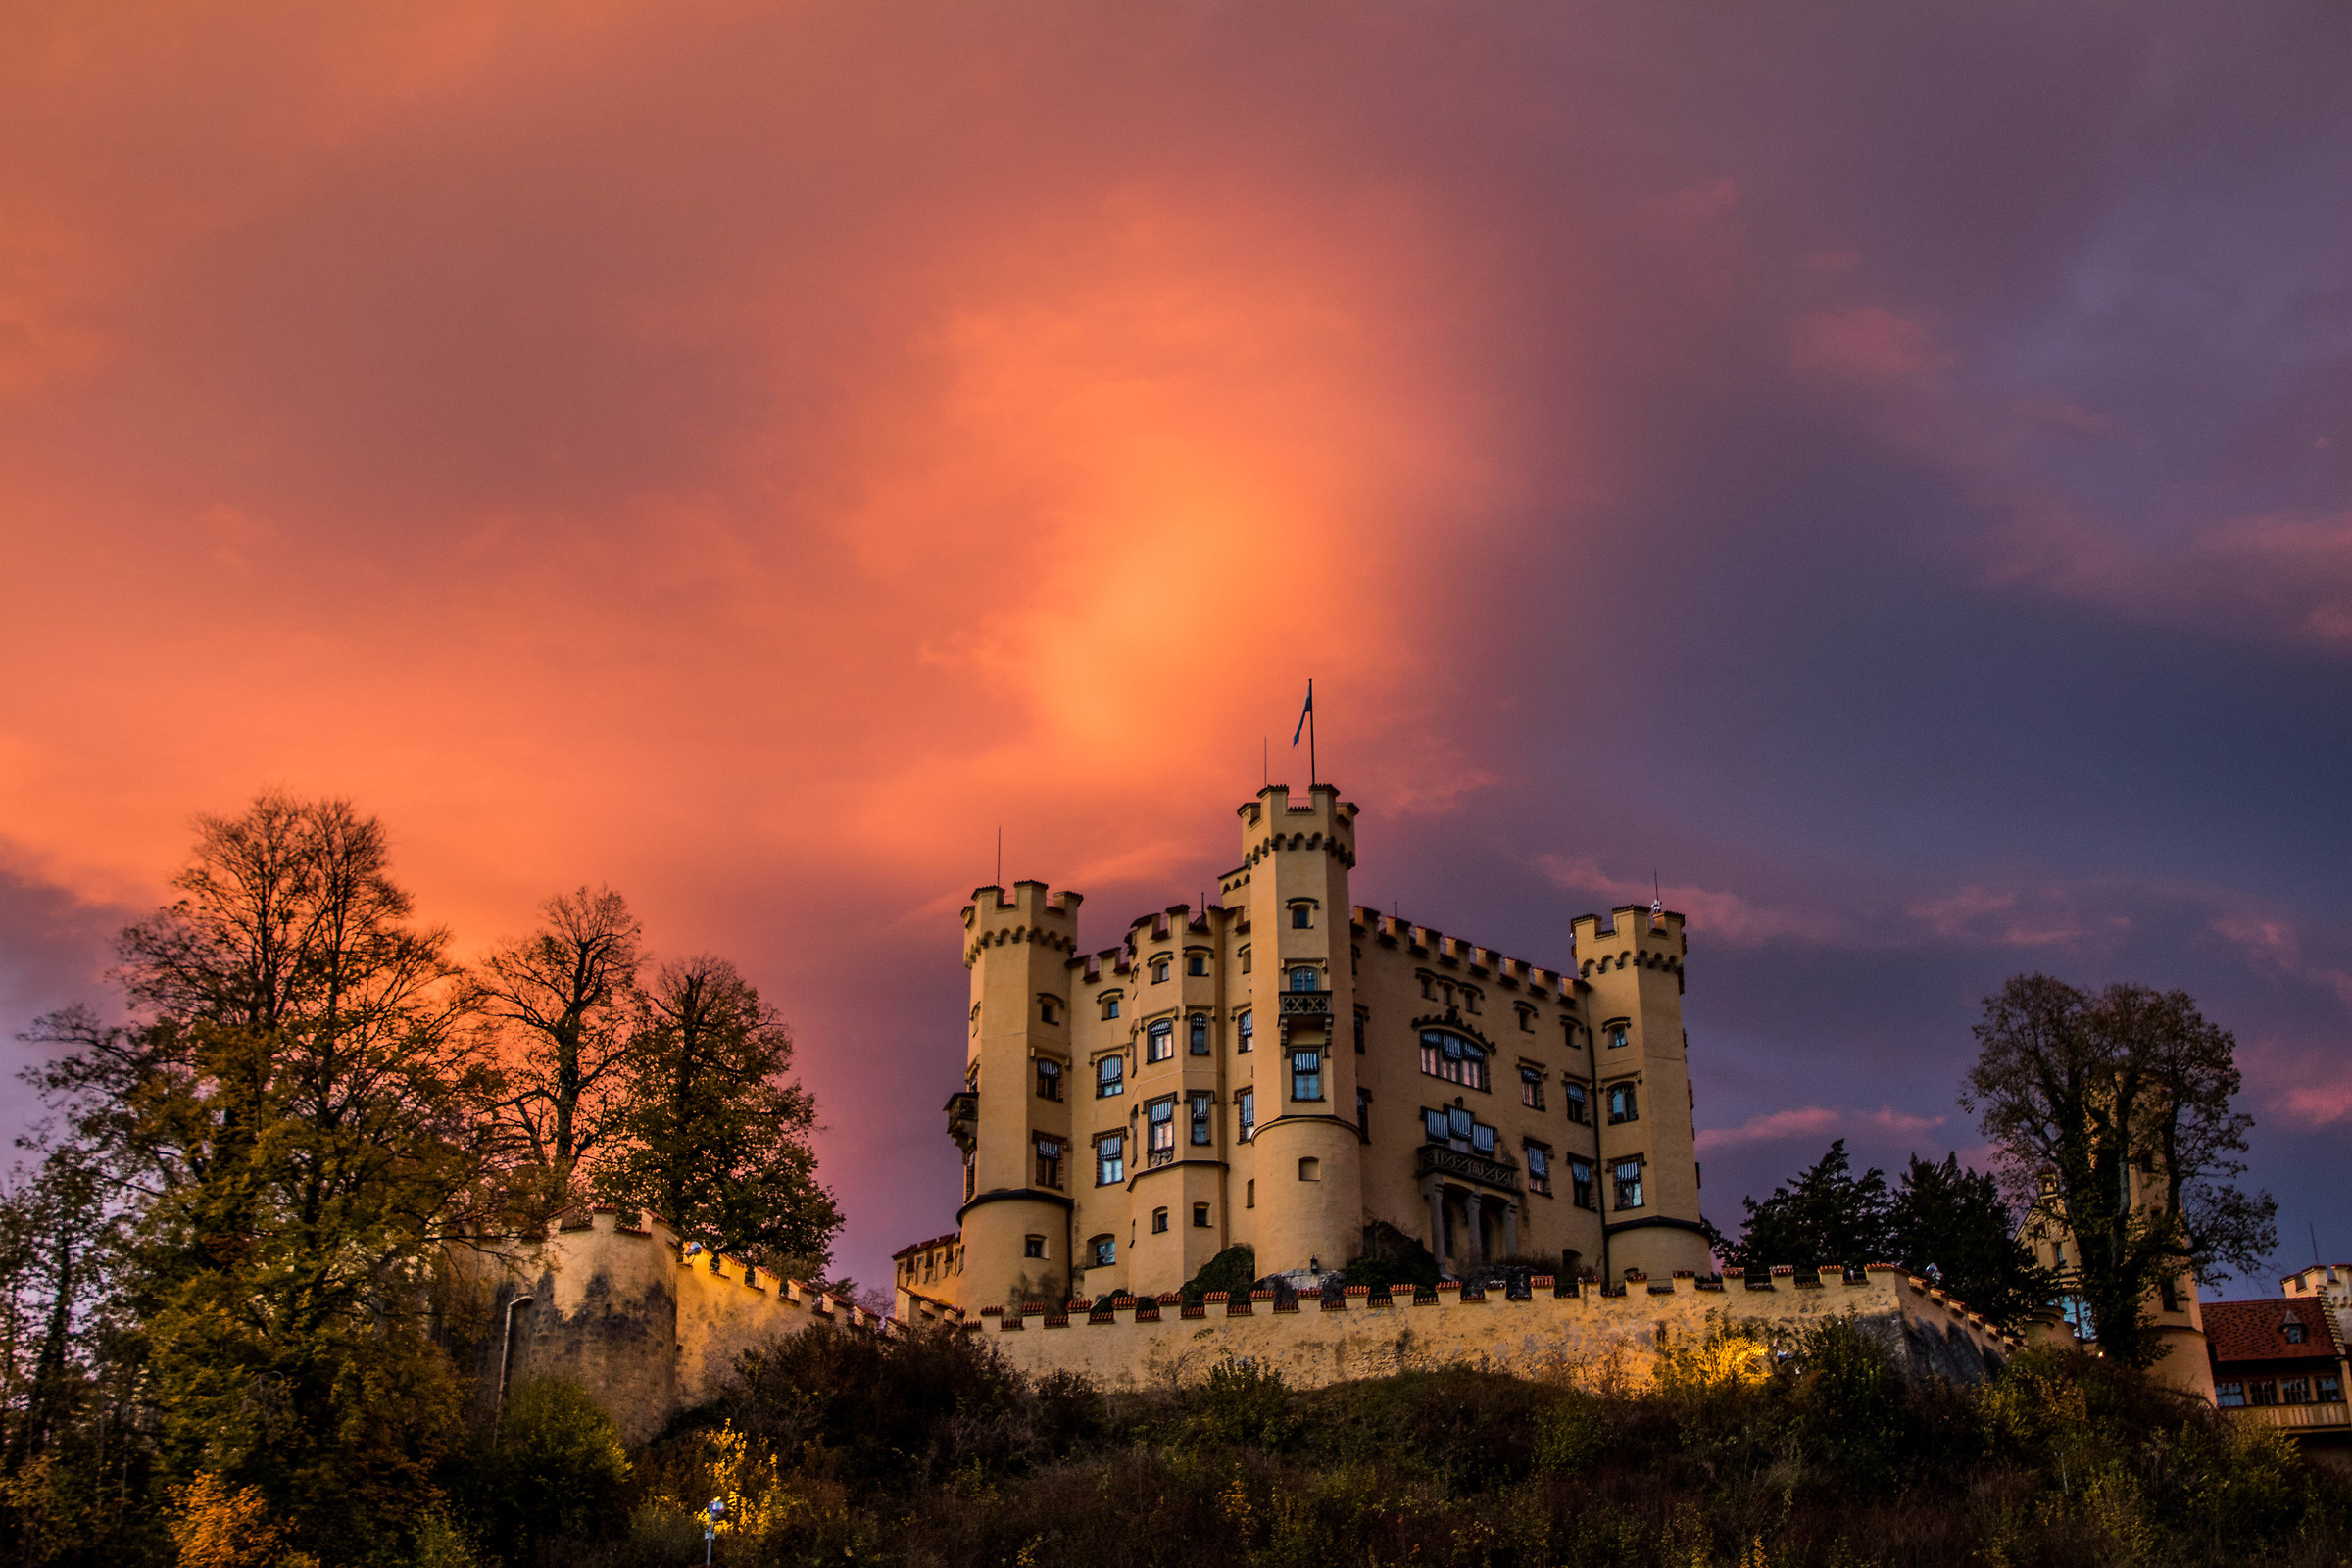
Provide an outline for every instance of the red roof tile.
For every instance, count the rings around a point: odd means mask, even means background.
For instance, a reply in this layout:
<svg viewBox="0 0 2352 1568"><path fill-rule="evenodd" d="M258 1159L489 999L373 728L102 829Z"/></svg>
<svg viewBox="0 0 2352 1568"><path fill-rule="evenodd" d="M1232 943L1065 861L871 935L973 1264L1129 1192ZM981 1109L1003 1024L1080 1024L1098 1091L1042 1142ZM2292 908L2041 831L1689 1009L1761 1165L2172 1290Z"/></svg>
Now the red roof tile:
<svg viewBox="0 0 2352 1568"><path fill-rule="evenodd" d="M2205 1303L2202 1308L2203 1323L2215 1363L2301 1359L2333 1360L2339 1356L2319 1299L2310 1298ZM2303 1344L2289 1343L2284 1330L2289 1321L2301 1323L2306 1331Z"/></svg>

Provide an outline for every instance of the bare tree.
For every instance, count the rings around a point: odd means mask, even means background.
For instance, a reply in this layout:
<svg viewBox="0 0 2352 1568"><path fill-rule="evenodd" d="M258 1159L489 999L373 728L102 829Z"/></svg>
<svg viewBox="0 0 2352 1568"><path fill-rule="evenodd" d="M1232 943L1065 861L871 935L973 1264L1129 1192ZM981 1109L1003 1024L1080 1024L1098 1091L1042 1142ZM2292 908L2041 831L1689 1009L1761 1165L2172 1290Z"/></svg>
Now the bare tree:
<svg viewBox="0 0 2352 1568"><path fill-rule="evenodd" d="M2204 1019L2188 995L2119 983L2093 995L2038 974L2013 977L1986 1004L1975 1033L1982 1050L1960 1100L1995 1146L2004 1177L2016 1193L2030 1196L2047 1178L2078 1247L2081 1295L2104 1352L2143 1366L2160 1353L2149 1304L2185 1273L2207 1284L2256 1268L2276 1244L2274 1200L2237 1189L2252 1118L2231 1108L2240 1085L2231 1034Z"/></svg>
<svg viewBox="0 0 2352 1568"><path fill-rule="evenodd" d="M542 925L530 935L505 943L483 962L480 983L485 1010L516 1037L507 1062L508 1093L500 1107L503 1118L526 1145L553 1205L561 1206L576 1197L575 1174L582 1163L609 1147L615 1133L638 989L640 928L618 892L584 887L550 899L541 906Z"/></svg>

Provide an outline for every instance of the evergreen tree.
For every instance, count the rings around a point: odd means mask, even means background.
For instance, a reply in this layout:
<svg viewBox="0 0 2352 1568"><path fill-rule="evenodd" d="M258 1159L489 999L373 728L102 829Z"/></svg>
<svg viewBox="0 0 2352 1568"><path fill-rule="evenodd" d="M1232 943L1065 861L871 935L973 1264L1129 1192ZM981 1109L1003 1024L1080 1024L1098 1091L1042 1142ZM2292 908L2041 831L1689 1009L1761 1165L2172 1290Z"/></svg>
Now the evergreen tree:
<svg viewBox="0 0 2352 1568"><path fill-rule="evenodd" d="M626 1141L599 1178L608 1200L652 1207L689 1236L760 1258L771 1269L811 1279L822 1275L842 1220L830 1195L815 1179L813 1098L788 1078L793 1047L789 1030L729 962L706 956L662 965L645 1001L628 1062L625 1106L618 1125Z"/></svg>
<svg viewBox="0 0 2352 1568"><path fill-rule="evenodd" d="M2029 1250L2017 1240L2018 1221L2001 1198L1994 1176L1961 1167L1954 1152L1938 1165L1911 1156L1891 1204L1889 1226L1893 1242L1892 1260L1911 1273L1935 1279L1940 1287L1993 1323L2008 1326L2050 1301L2056 1294L2057 1277L2035 1264Z"/></svg>
<svg viewBox="0 0 2352 1568"><path fill-rule="evenodd" d="M1746 1218L1740 1238L1723 1250L1723 1260L1731 1266L1757 1271L1780 1265L1805 1269L1889 1261L1893 1243L1888 1227L1890 1202L1883 1172L1874 1167L1859 1177L1852 1176L1843 1139L1834 1142L1821 1160L1761 1201L1743 1198Z"/></svg>

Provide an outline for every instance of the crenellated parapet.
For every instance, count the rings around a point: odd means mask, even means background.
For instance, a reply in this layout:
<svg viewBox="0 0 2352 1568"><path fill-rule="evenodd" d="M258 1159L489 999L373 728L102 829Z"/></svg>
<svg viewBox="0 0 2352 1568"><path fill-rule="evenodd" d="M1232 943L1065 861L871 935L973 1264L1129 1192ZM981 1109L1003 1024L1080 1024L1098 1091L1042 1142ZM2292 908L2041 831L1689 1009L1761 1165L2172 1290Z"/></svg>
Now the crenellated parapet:
<svg viewBox="0 0 2352 1568"><path fill-rule="evenodd" d="M1034 1376L1054 1370L1083 1373L1110 1390L1199 1382L1220 1360L1249 1359L1282 1372L1294 1386L1306 1387L1462 1363L1527 1376L1559 1377L1611 1365L1637 1374L1650 1366L1660 1348L1730 1329L1779 1345L1815 1322L1848 1317L1894 1350L1909 1376L1982 1381L2024 1346L1923 1280L1884 1265L1856 1273L1836 1269L1726 1279L1682 1270L1663 1280L1635 1275L1614 1287L1536 1276L1527 1297L1466 1290L1449 1280L1429 1295L1351 1288L1278 1298L1274 1292L1211 1293L1193 1305L1174 1295L1025 1302L1018 1310L985 1308L974 1327L1013 1363Z"/></svg>
<svg viewBox="0 0 2352 1568"><path fill-rule="evenodd" d="M1607 916L1587 913L1572 920L1572 932L1579 978L1588 978L1635 967L1673 972L1680 988L1688 947L1684 915L1672 910L1653 911L1646 906L1629 906L1615 909Z"/></svg>
<svg viewBox="0 0 2352 1568"><path fill-rule="evenodd" d="M1073 891L1052 892L1044 882L1023 879L1009 891L994 885L978 888L960 912L965 932L963 962L968 969L984 948L1033 943L1062 954L1076 953L1077 913L1084 896Z"/></svg>
<svg viewBox="0 0 2352 1568"><path fill-rule="evenodd" d="M1237 809L1245 825L1243 866L1222 878L1227 893L1237 890L1250 868L1278 851L1321 851L1350 870L1356 864L1355 804L1341 801L1335 785L1312 785L1304 802L1294 804L1289 786L1269 786Z"/></svg>

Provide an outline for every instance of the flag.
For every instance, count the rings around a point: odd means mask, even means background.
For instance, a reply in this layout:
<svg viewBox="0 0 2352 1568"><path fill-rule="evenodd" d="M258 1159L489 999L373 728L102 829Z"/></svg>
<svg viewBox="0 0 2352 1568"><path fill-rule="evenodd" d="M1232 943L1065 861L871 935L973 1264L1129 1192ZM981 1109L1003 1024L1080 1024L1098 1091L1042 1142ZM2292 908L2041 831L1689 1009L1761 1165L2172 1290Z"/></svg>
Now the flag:
<svg viewBox="0 0 2352 1568"><path fill-rule="evenodd" d="M1313 709L1312 683L1310 678L1307 685L1306 697L1299 721L1294 735L1294 748L1298 745Z"/></svg>

